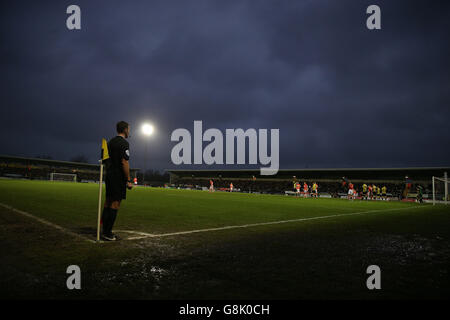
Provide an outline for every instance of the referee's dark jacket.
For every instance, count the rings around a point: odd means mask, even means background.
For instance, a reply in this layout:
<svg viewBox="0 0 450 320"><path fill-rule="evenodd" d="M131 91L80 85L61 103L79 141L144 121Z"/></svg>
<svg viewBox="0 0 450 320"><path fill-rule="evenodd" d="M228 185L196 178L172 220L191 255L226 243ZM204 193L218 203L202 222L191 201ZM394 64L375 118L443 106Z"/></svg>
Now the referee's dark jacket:
<svg viewBox="0 0 450 320"><path fill-rule="evenodd" d="M120 136L116 136L109 141L108 144L109 159L107 160L105 165L106 169L106 176L105 180L106 188L106 198L113 201L119 201L126 198L126 189L127 180L123 168L122 159L129 160L130 153L129 152L129 144L124 137Z"/></svg>

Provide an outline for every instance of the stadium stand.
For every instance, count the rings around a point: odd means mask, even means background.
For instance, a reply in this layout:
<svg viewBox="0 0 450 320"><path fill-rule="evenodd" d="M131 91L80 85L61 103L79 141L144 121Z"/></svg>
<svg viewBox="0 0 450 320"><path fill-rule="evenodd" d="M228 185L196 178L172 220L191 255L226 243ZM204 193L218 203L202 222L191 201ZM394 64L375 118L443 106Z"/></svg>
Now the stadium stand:
<svg viewBox="0 0 450 320"><path fill-rule="evenodd" d="M352 169L348 168L334 169L283 169L273 176L259 176L259 170L169 170L171 186L178 187L200 189L209 187L209 179L213 180L215 189L227 189L231 181L235 188L245 192L253 192L275 194L283 194L287 191L293 191L293 181L306 182L311 185L314 181L319 183L319 194L328 194L333 197L343 196L347 194L347 187L342 185L343 177L345 177L354 184L357 191L361 191L363 183L374 184L380 187L386 186L390 197L400 198L405 187L405 179L407 175L412 182L412 192L420 184L425 190L425 194L431 193L431 176L443 176L445 172L450 172L450 167L417 167L413 168L364 168Z"/></svg>
<svg viewBox="0 0 450 320"><path fill-rule="evenodd" d="M99 177L99 164L93 164L54 160L35 158L31 158L11 156L0 156L0 177L27 179L50 180L50 173L57 173L76 174L76 178L77 182L97 182ZM130 169L132 177L134 176L139 169Z"/></svg>

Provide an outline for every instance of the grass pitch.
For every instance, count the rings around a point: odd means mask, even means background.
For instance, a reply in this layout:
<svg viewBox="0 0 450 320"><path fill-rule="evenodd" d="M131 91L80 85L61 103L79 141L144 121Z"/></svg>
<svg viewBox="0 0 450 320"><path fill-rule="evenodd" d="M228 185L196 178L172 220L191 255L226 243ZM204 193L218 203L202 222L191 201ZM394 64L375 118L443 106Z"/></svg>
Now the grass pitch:
<svg viewBox="0 0 450 320"><path fill-rule="evenodd" d="M2 262L0 268L0 296L7 298L121 298L166 299L237 299L432 298L449 298L450 224L450 207L379 201L372 202L331 199L306 199L283 196L138 188L129 191L118 215L115 228L123 240L116 243L91 243L95 237L98 185L55 182L0 180L0 203L28 213L62 228L58 229L0 205L0 245ZM382 290L371 291L366 288L366 267L372 264L380 265L382 273ZM73 264L79 265L82 271L82 290L66 290L66 267Z"/></svg>

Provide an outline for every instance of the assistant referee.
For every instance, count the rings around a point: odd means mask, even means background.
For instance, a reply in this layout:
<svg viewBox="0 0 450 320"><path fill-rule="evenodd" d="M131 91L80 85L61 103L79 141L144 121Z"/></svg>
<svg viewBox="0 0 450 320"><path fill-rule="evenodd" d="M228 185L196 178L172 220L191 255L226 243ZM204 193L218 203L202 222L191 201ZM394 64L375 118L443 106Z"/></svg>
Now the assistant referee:
<svg viewBox="0 0 450 320"><path fill-rule="evenodd" d="M108 147L109 159L106 160L106 176L105 180L106 190L106 197L102 217L102 239L109 241L116 241L117 237L111 232L122 200L126 198L126 189L131 189L133 185L130 178L129 161L130 154L129 151L129 142L126 140L129 136L130 129L128 123L124 121L121 121L116 124L117 136L108 141Z"/></svg>

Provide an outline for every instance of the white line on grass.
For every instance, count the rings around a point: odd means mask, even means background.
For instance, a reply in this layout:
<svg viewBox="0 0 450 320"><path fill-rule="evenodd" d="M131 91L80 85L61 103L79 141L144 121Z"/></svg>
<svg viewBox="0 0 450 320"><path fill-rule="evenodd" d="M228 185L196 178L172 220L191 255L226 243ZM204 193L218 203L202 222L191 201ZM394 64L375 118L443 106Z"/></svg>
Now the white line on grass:
<svg viewBox="0 0 450 320"><path fill-rule="evenodd" d="M152 238L172 236L189 234L196 233L216 231L241 228L246 228L258 226L279 224L305 221L323 219L356 215L361 215L371 213L376 213L380 212L393 211L404 210L422 207L423 206L411 206L413 207L399 208L393 209L373 210L358 212L331 215L315 217L293 219L277 221L257 223L241 225L226 226L222 227L210 228L168 233L158 234L152 234L141 232L122 230L116 232L124 232L137 234L141 235L137 237L131 237L124 240L137 240L147 238Z"/></svg>
<svg viewBox="0 0 450 320"><path fill-rule="evenodd" d="M152 234L144 232L135 231L129 230L114 230L115 232L128 233L141 235L147 237L154 237L159 235L156 234Z"/></svg>
<svg viewBox="0 0 450 320"><path fill-rule="evenodd" d="M233 229L254 227L258 226L279 224L305 221L323 219L356 215L361 215L371 213L376 213L390 211L394 211L418 208L424 206L414 206L410 207L393 209L373 210L358 212L338 214L315 217L304 218L267 222L240 225L236 225L212 228L199 229L186 231L158 234L152 234L143 232L127 230L116 230L116 232L130 233L139 235L140 236L127 238L124 240L136 240L148 238L154 238L198 233ZM71 231L65 228L41 218L39 218L27 212L15 208L6 204L0 203L0 206L17 213L37 221L41 223L54 228L64 233L84 240L95 244L96 241L92 240L77 233Z"/></svg>
<svg viewBox="0 0 450 320"><path fill-rule="evenodd" d="M71 231L65 228L60 226L41 218L39 218L29 213L15 208L5 204L1 203L0 202L0 206L5 208L9 210L27 217L35 220L41 223L54 228L64 233L90 242L95 243L95 241L85 237L77 233Z"/></svg>

